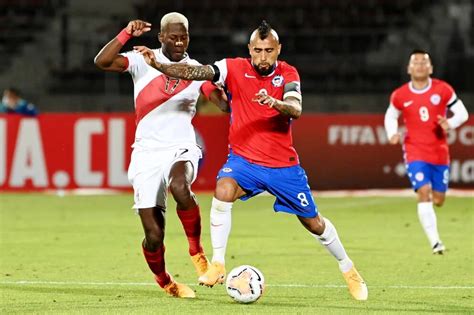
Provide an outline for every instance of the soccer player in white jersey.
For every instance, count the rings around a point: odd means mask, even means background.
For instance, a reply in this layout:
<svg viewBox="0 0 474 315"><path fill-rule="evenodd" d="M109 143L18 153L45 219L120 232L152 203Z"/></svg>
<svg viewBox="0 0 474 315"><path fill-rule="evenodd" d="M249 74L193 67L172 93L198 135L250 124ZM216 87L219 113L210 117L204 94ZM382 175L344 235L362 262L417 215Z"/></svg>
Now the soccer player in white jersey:
<svg viewBox="0 0 474 315"><path fill-rule="evenodd" d="M209 263L205 255L200 241L201 229L201 220L199 207L195 196L191 190L191 185L197 175L198 162L201 157L201 151L196 142L195 132L191 122L196 110L195 106L204 82L180 80L171 78L149 66L141 54L133 51L124 53L119 53L123 46L130 38L139 36L151 30L151 23L139 20L132 20L118 35L102 48L95 58L95 64L102 70L116 72L130 72L134 83L134 94L137 128L131 161L128 172L128 177L134 188L134 207L138 212L144 229L145 237L142 244L143 253L156 281L171 296L191 298L195 297L194 291L186 285L175 282L166 270L165 266L164 251L165 213L168 188L176 201L178 216L182 222L189 244L189 253L199 276L207 271ZM158 37L162 48L152 50L157 59L165 63L184 63L199 65L186 52L189 43L188 24L187 17L173 11L162 18Z"/></svg>

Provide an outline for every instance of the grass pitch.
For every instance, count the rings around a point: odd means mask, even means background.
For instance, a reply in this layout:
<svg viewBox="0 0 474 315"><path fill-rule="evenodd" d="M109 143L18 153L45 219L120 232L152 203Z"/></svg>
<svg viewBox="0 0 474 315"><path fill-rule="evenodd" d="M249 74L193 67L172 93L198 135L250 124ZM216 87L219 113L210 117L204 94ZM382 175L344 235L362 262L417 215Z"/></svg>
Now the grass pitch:
<svg viewBox="0 0 474 315"><path fill-rule="evenodd" d="M449 252L442 256L432 256L428 242L418 222L415 199L398 197L315 198L320 211L334 223L349 254L369 286L369 301L361 302L352 300L334 259L303 228L294 216L282 213L276 214L272 211L273 197L257 197L234 205L232 230L227 252L227 270L242 264L252 264L264 273L267 285L265 294L256 304L238 305L228 297L222 285L211 289L195 285L197 279L187 252L187 243L172 202L167 213L166 254L168 271L179 281L193 285L198 297L192 301L167 297L155 283L141 253L140 245L143 235L139 219L131 209L132 195L100 196L58 196L35 194L1 194L0 201L0 314L48 313L87 314L286 314L389 314L474 313L474 211L473 198L449 197L444 207L437 210L439 230ZM209 214L211 195L200 194L203 223L203 242L210 255Z"/></svg>

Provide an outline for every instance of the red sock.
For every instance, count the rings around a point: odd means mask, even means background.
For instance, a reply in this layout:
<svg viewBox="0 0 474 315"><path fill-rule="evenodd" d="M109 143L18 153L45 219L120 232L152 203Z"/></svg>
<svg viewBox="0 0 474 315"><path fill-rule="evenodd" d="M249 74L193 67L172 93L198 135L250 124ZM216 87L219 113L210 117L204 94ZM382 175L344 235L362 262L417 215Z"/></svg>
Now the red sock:
<svg viewBox="0 0 474 315"><path fill-rule="evenodd" d="M202 247L200 243L201 229L201 223L200 210L198 205L192 209L186 210L181 210L177 209L177 214L180 219L188 239L189 247L189 254L192 256L198 253L203 251Z"/></svg>
<svg viewBox="0 0 474 315"><path fill-rule="evenodd" d="M155 252L149 252L142 246L143 253L151 271L154 273L156 281L162 288L166 285L171 281L169 274L166 272L164 255L165 251L165 247L164 245Z"/></svg>

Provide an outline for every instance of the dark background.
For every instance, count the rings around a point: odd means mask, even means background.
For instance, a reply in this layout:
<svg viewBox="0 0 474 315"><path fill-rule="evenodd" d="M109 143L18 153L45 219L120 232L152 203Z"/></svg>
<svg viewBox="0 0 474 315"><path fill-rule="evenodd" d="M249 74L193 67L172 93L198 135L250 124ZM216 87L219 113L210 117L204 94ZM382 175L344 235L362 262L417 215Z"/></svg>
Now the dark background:
<svg viewBox="0 0 474 315"><path fill-rule="evenodd" d="M384 112L388 104L389 95L394 88L407 81L406 68L409 52L416 47L430 51L435 67L435 76L451 83L469 109L474 102L474 28L472 22L474 14L472 1L466 0L437 1L421 0L284 0L280 1L260 0L203 0L199 1L141 0L116 1L112 0L91 1L53 0L0 0L0 56L0 87L14 86L22 91L25 97L37 105L42 112L133 111L133 84L128 74L104 73L94 67L93 59L102 46L115 36L130 20L139 18L153 23L153 30L142 37L129 41L123 50L130 50L133 45L144 44L152 48L159 47L157 36L161 16L172 11L182 12L189 19L191 40L189 54L202 63L211 63L222 58L249 55L246 46L249 35L264 18L279 32L283 48L280 58L296 66L301 75L305 112Z"/></svg>

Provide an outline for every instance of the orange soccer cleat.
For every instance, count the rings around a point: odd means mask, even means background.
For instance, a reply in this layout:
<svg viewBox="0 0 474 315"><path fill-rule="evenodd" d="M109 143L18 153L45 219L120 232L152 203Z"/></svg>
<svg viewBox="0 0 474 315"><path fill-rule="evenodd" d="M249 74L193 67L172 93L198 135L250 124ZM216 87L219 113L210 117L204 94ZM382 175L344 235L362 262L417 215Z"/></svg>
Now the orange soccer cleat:
<svg viewBox="0 0 474 315"><path fill-rule="evenodd" d="M197 273L199 277L203 275L207 272L210 265L210 264L207 258L204 253L205 252L200 252L190 257L195 268Z"/></svg>
<svg viewBox="0 0 474 315"><path fill-rule="evenodd" d="M185 298L195 298L195 293L191 288L184 284L178 283L171 279L171 280L168 284L163 287L164 291L169 295L174 297Z"/></svg>
<svg viewBox="0 0 474 315"><path fill-rule="evenodd" d="M211 287L215 285L216 284L223 284L225 278L226 272L224 264L217 262L213 262L209 267L206 273L199 277L199 284Z"/></svg>
<svg viewBox="0 0 474 315"><path fill-rule="evenodd" d="M368 289L363 279L354 266L348 271L349 272L343 273L344 278L348 285L348 288L350 292L354 299L359 300L367 300L368 298Z"/></svg>

